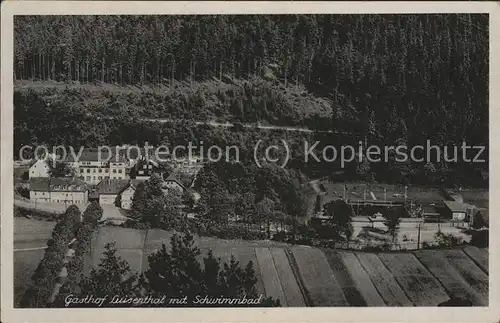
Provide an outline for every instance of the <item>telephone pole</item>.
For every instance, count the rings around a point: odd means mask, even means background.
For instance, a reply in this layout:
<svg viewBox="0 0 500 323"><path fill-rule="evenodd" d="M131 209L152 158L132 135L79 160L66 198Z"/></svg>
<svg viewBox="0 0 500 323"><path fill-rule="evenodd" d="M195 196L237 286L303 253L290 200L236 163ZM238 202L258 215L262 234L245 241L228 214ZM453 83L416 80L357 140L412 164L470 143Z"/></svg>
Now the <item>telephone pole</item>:
<svg viewBox="0 0 500 323"><path fill-rule="evenodd" d="M419 220L418 225L418 230L417 245L417 250L421 249L420 248L420 237L421 227L421 223Z"/></svg>

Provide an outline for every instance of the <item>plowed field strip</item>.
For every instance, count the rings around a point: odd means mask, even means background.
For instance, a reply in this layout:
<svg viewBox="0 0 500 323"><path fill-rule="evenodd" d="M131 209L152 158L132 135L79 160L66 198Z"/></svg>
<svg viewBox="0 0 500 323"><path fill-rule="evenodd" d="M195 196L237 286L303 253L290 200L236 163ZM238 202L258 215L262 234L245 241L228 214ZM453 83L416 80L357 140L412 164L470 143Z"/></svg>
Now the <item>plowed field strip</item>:
<svg viewBox="0 0 500 323"><path fill-rule="evenodd" d="M379 257L386 266L393 274L395 278L413 303L417 306L437 306L438 304L448 300L449 298L443 287L436 279L418 260L412 253L388 253L386 254L379 254Z"/></svg>
<svg viewBox="0 0 500 323"><path fill-rule="evenodd" d="M349 304L345 298L338 283L335 278L333 273L323 252L319 249L301 246L296 246L291 248L305 286L310 296L314 306L349 306Z"/></svg>

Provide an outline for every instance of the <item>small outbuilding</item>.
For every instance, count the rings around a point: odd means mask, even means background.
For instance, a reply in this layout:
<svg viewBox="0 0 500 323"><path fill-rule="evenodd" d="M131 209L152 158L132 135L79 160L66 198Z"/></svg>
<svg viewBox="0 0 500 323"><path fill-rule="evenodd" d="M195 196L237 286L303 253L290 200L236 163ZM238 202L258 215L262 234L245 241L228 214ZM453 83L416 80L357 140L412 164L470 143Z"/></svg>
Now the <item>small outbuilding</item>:
<svg viewBox="0 0 500 323"><path fill-rule="evenodd" d="M445 209L445 215L455 221L462 221L466 220L468 213L468 205L460 202L454 201L444 201Z"/></svg>

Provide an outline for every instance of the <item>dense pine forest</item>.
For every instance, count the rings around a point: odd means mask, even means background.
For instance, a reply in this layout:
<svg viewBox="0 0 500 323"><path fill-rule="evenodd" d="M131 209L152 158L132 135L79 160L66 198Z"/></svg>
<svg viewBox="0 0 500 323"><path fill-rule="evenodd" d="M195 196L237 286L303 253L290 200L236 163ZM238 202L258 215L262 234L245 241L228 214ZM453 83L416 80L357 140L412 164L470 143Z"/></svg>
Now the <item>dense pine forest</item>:
<svg viewBox="0 0 500 323"><path fill-rule="evenodd" d="M178 132L136 121L141 117L160 117L193 121L215 119L236 122L264 122L270 124L306 126L313 129L330 129L390 145L400 141L410 146L430 140L437 145L466 142L470 145L488 144L488 59L489 55L488 16L477 14L438 14L432 15L273 15L191 16L19 16L15 18L15 78L17 84L35 81L48 83L44 89L15 88L15 150L26 144L96 145L109 143L174 142L190 140L199 133L210 132L212 139L200 139L215 142L244 140L229 130L194 130L185 124L173 126L184 129ZM437 172L449 173L449 167L457 170L453 178L469 173L474 185L484 182L479 173L488 169L487 163L476 165L435 165ZM113 92L103 89L99 94L83 88L84 84L150 87L158 91ZM380 181L395 170L378 164L372 171ZM73 89L56 90L49 87L54 81L65 82ZM115 121L99 121L94 117L100 114L117 117ZM308 175L324 175L333 172L328 164L321 172ZM307 166L296 164L297 169L312 172ZM399 176L387 180L400 181Z"/></svg>

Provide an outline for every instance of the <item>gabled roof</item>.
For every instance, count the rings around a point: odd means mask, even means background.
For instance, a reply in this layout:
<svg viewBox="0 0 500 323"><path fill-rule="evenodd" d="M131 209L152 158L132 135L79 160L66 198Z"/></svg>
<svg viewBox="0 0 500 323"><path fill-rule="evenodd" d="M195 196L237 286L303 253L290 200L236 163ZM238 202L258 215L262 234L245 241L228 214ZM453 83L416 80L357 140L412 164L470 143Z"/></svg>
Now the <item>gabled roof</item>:
<svg viewBox="0 0 500 323"><path fill-rule="evenodd" d="M170 173L168 177L163 181L168 182L175 182L180 185L184 190L185 188L185 186L177 179L173 173Z"/></svg>
<svg viewBox="0 0 500 323"><path fill-rule="evenodd" d="M467 212L467 205L464 204L464 203L453 201L444 201L444 203L448 209L452 211L452 212L465 213Z"/></svg>
<svg viewBox="0 0 500 323"><path fill-rule="evenodd" d="M129 182L120 193L120 194L122 193L129 188L131 188L135 191L139 184L144 182L143 180L131 179L133 180L129 180Z"/></svg>
<svg viewBox="0 0 500 323"><path fill-rule="evenodd" d="M30 190L35 191L62 191L83 192L87 190L87 186L85 182L75 178L50 178L47 177L43 178L34 178L30 179Z"/></svg>
<svg viewBox="0 0 500 323"><path fill-rule="evenodd" d="M49 191L49 186L50 178L46 177L39 177L37 178L31 178L29 182L30 186L30 191Z"/></svg>
<svg viewBox="0 0 500 323"><path fill-rule="evenodd" d="M127 158L132 159L137 159L143 157L147 154L150 159L154 154L155 149L153 147L143 148L137 149L139 148L131 146L129 147L125 146L121 151L121 152L126 154Z"/></svg>
<svg viewBox="0 0 500 323"><path fill-rule="evenodd" d="M98 194L118 194L128 187L130 181L127 179L114 179L106 178L102 180L97 184L97 190Z"/></svg>
<svg viewBox="0 0 500 323"><path fill-rule="evenodd" d="M140 157L137 161L137 163L133 166L137 169L141 168L144 165L150 165L150 164L154 166L154 167L158 167L158 162L150 158L146 159L144 157Z"/></svg>
<svg viewBox="0 0 500 323"><path fill-rule="evenodd" d="M47 160L45 159L34 159L30 162L29 167L29 168L33 167L36 164L40 164L44 163L46 164L47 162ZM48 165L46 165L47 166L48 168Z"/></svg>
<svg viewBox="0 0 500 323"><path fill-rule="evenodd" d="M66 159L67 162L84 161L107 161L116 162L114 161L122 162L126 161L125 156L126 151L118 150L118 155L116 147L110 147L110 150L104 148L100 150L100 156L99 153L99 148L84 148L79 156L80 151L75 148L74 155L70 150Z"/></svg>

